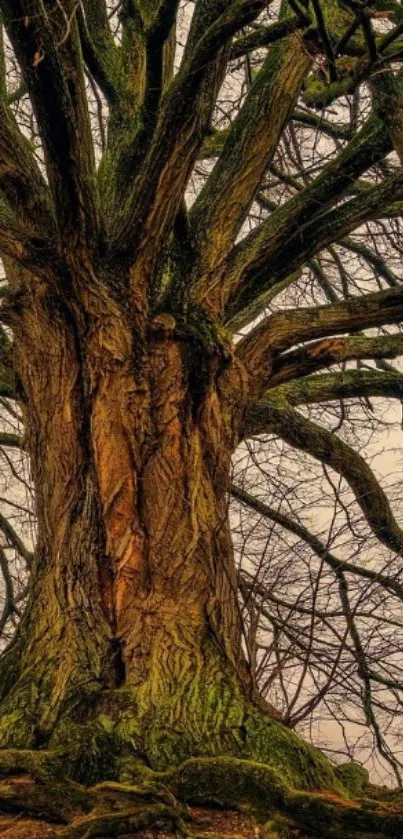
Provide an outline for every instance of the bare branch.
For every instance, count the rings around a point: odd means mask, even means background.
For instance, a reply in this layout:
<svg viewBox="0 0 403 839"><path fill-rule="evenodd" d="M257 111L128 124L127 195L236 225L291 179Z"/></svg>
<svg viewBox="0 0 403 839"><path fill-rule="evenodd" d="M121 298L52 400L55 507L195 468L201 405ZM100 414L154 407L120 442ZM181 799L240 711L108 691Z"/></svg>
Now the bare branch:
<svg viewBox="0 0 403 839"><path fill-rule="evenodd" d="M302 524L289 516L266 504L238 486L231 484L231 495L235 499L269 520L274 522L299 538L308 545L317 556L334 570L339 570L378 583L394 593L399 599L403 601L403 586L393 578L359 565L338 558L324 543Z"/></svg>
<svg viewBox="0 0 403 839"><path fill-rule="evenodd" d="M403 532L392 513L388 500L375 476L363 457L337 436L304 417L294 410L285 399L275 398L268 395L251 411L250 418L246 419L244 436L267 432L278 434L283 440L296 448L304 450L321 462L332 468L347 481L371 529L383 545L399 553L403 551Z"/></svg>

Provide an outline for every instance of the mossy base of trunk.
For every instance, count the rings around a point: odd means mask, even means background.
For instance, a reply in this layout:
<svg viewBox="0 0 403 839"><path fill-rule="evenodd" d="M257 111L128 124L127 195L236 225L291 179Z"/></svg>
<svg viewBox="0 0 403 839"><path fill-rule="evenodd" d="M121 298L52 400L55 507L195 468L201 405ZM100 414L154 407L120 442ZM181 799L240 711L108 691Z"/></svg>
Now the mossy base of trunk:
<svg viewBox="0 0 403 839"><path fill-rule="evenodd" d="M230 707L216 698L216 715L207 715L207 725L195 715L194 731L170 727L166 707L146 712L132 690L122 688L83 698L70 713L61 717L45 748L0 749L0 815L29 819L33 837L38 825L47 824L47 839L73 839L120 836L155 836L222 837L222 826L214 834L214 812L242 812L248 826L244 839L254 831L264 839L289 839L296 836L336 839L385 837L403 838L403 803L396 799L392 805L356 797L365 794L366 775L351 764L336 770L321 752L306 744L293 732L234 695ZM1 718L2 731L10 724L10 736L23 710L16 709L14 722L9 715ZM198 822L201 807L210 826L204 834ZM6 839L21 839L10 823Z"/></svg>
<svg viewBox="0 0 403 839"><path fill-rule="evenodd" d="M70 710L62 714L46 742L38 741L34 726L34 710L21 702L0 717L0 741L4 747L21 748L40 747L65 754L70 778L84 784L93 784L103 780L130 780L138 762L157 772L164 772L192 757L209 758L227 756L256 761L279 771L287 784L304 789L325 789L343 793L345 787L329 762L320 751L305 743L293 732L246 701L239 691L222 686L198 704L182 701L180 710L170 695L158 704L145 703L137 690L125 688L84 695Z"/></svg>
<svg viewBox="0 0 403 839"><path fill-rule="evenodd" d="M141 688L126 685L116 689L98 690L92 681L65 698L51 731L43 738L38 727L38 707L46 714L46 699L34 689L34 680L19 681L0 708L0 812L49 824L48 839L71 839L142 835L147 839L156 834L202 837L204 832L195 826L192 808L220 808L220 812L241 811L250 825L256 824L262 839L289 839L297 834L301 837L376 837L403 837L403 805L395 804L391 813L383 803L359 803L358 796L365 794L366 773L351 765L335 768L320 751L302 741L299 736L246 700L238 680L229 676L215 683L212 677L193 681L193 692L173 690L173 681L163 691L159 681L142 684Z"/></svg>

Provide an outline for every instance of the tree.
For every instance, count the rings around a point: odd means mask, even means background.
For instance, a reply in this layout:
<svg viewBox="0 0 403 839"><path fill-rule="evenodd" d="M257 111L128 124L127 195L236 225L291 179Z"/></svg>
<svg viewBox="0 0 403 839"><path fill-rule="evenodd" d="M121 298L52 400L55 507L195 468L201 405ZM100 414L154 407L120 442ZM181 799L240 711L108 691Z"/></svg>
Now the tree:
<svg viewBox="0 0 403 839"><path fill-rule="evenodd" d="M226 778L228 800L233 786L239 798L271 787L271 808L283 805L304 823L300 802L312 821L311 798L285 793L271 769L229 760L228 755L282 768L286 784L345 792L346 778L273 718L274 711L259 693L244 651L228 511L232 456L241 442L267 432L312 455L345 478L377 540L399 554L403 536L386 496L367 463L346 442L296 410L296 406L356 397L401 396L402 375L385 362L402 354L401 332L384 330L403 319L403 294L398 281L379 253L349 237L366 222L398 218L403 202L401 76L401 12L391 0L382 5L288 2L271 19L266 0L196 0L189 24L177 0L124 0L114 9L99 0L0 0L5 33L0 86L0 244L7 280L2 306L2 397L21 406L25 438L2 437L3 446L23 446L29 454L38 525L27 603L15 637L0 660L0 764L5 772L26 770L43 782L24 806L58 820L124 798L123 788L102 787L87 794L72 783L138 778L140 760L170 783L170 793L153 790L160 803L141 816L105 814L66 828L64 836L120 835L154 818L179 819L171 797L212 796L211 785ZM339 296L317 257L328 248L347 287L337 243L361 256L380 279L379 290ZM305 266L309 265L326 300L311 306L289 305ZM317 161L310 171L295 126L306 126L316 139ZM352 112L343 124L316 111L347 96ZM390 834L392 822L378 814L365 817L359 812L356 827ZM231 119L224 114L225 90L247 69ZM352 638L354 634L344 569L337 569ZM63 784L46 796L50 774L59 777L61 752L66 768ZM7 59L21 76L17 93L7 85ZM268 304L288 288L288 305L265 315ZM26 112L34 120L40 143L34 146L23 123ZM13 783L7 799L21 808L21 794ZM188 773L170 774L171 767L189 758ZM375 361L378 367L349 369L347 362ZM288 171L275 157L288 146ZM188 198L192 178L198 195L190 208ZM370 89L371 113L360 95ZM393 829L402 832L401 816L393 816Z"/></svg>

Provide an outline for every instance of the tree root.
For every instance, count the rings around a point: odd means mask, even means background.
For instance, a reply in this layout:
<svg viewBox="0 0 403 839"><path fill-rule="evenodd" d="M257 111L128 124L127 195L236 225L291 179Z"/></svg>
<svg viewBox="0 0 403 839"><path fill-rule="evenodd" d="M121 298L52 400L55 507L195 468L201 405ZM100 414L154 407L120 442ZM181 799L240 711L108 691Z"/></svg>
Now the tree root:
<svg viewBox="0 0 403 839"><path fill-rule="evenodd" d="M190 806L219 807L226 811L238 810L247 814L252 823L259 823L262 839L286 839L299 830L303 836L325 839L403 839L403 799L395 794L375 800L377 788L367 787L373 798L352 799L346 792L345 798L333 792L295 790L281 775L279 771L263 764L229 757L213 758L193 758L166 772L155 772L135 762L132 777L135 783L103 782L89 788L68 779L61 753L45 751L0 751L0 812L38 819L50 825L50 839L87 839L134 835L151 829L153 833L163 832L165 836L194 835ZM20 836L10 826L7 830L7 839ZM129 771L126 761L124 772L127 778Z"/></svg>
<svg viewBox="0 0 403 839"><path fill-rule="evenodd" d="M96 837L114 837L136 833L147 828L170 828L173 833L177 835L184 832L183 828L184 823L179 811L173 807L163 804L156 804L151 806L133 810L109 813L95 814L77 819L69 826L57 832L58 839L96 839Z"/></svg>

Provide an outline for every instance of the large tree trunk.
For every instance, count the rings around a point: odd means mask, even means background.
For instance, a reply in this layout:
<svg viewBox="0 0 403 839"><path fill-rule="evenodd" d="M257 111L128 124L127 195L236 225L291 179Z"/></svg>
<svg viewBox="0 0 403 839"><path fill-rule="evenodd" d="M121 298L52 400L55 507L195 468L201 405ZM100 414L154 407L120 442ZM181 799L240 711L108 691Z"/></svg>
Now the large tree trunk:
<svg viewBox="0 0 403 839"><path fill-rule="evenodd" d="M305 798L295 788L346 793L346 780L322 755L270 717L259 701L244 657L228 511L230 464L250 396L248 376L233 356L228 337L201 311L149 314L144 300L117 301L102 283L85 295L85 275L75 304L68 306L35 283L24 294L16 290L9 314L14 330L20 393L37 502L38 534L28 606L14 641L0 661L0 811L32 814L68 827L49 830L53 839L78 839L83 836L128 835L154 823L180 827L183 813L177 801L220 802L223 807L245 805L261 820L285 811L291 827L338 819L336 829L344 830L346 801L335 806L310 792ZM376 835L388 835L383 816L377 816ZM362 826L361 810L357 809L356 830Z"/></svg>
<svg viewBox="0 0 403 839"><path fill-rule="evenodd" d="M246 379L233 362L230 348L208 320L177 324L172 315L164 313L149 320L137 316L136 330L128 326L128 313L99 285L97 295L87 296L85 318L81 319L38 290L25 304L15 327L19 369L39 527L30 601L19 634L9 653L8 676L3 685L2 743L23 746L55 740L60 722L78 710L84 719L89 695L97 695L101 714L104 695L119 688L117 705L125 704L126 734L157 764L177 751L184 757L219 737L221 744L241 737L245 700L252 698L252 685L241 646L241 628L236 595L236 575L228 521L228 487L230 463L246 397Z"/></svg>

